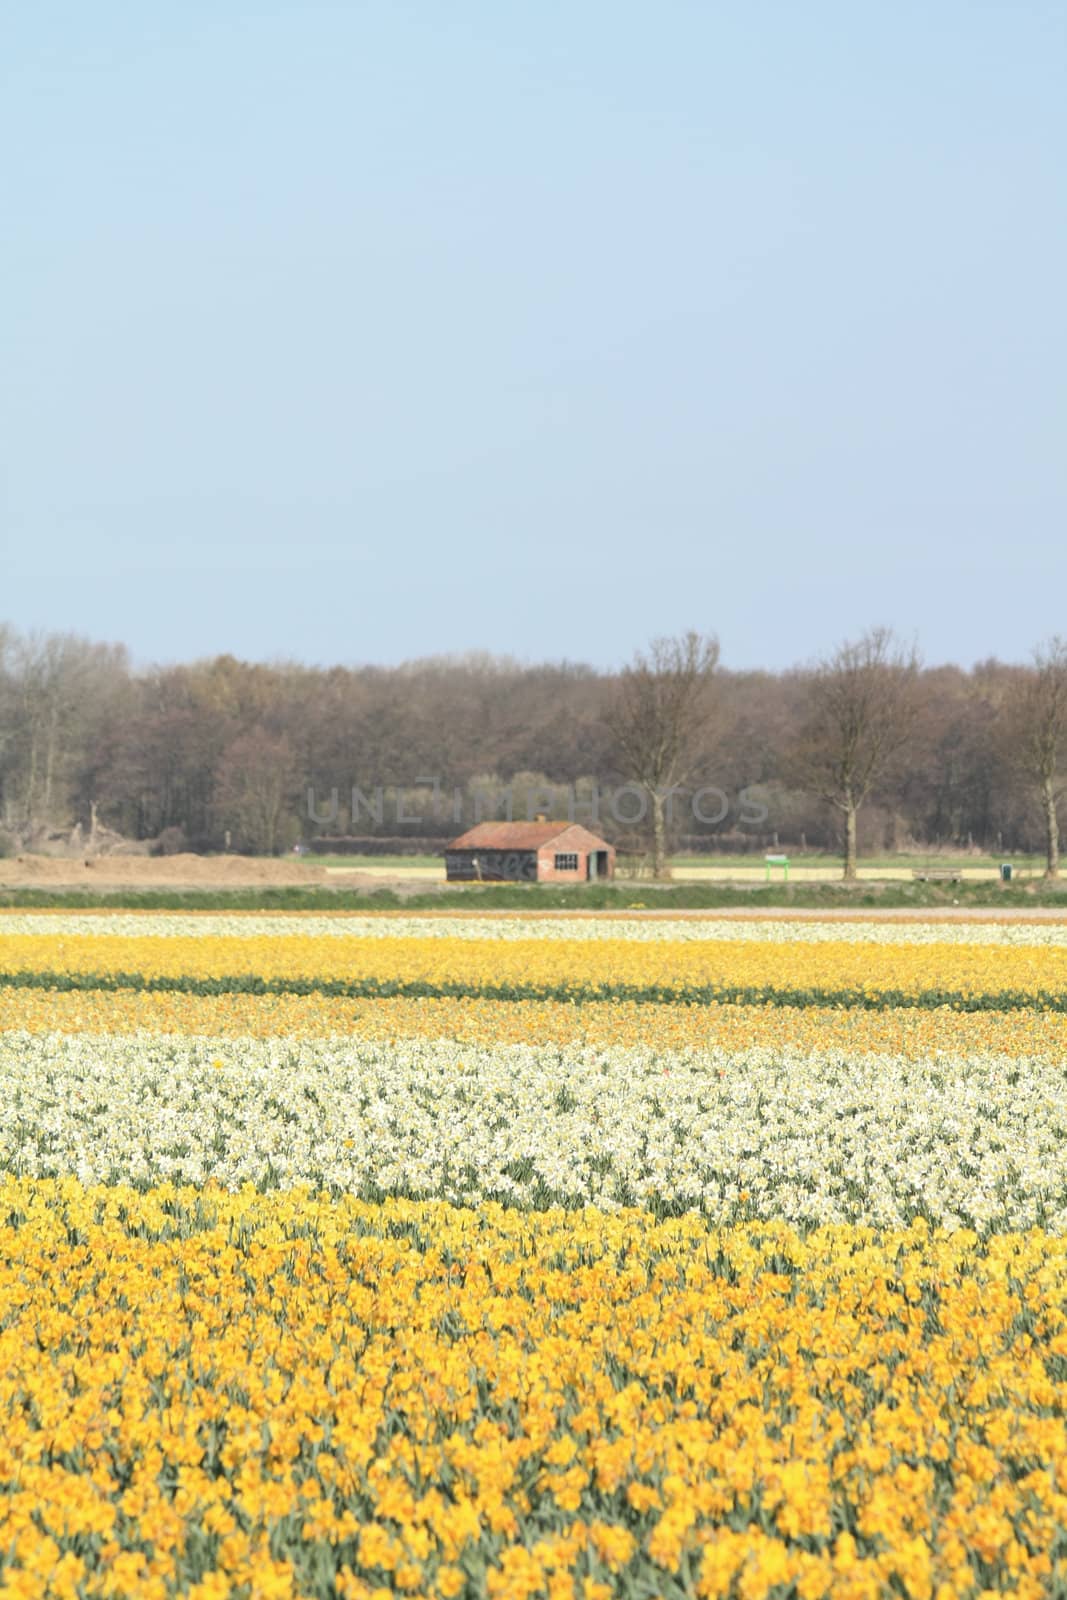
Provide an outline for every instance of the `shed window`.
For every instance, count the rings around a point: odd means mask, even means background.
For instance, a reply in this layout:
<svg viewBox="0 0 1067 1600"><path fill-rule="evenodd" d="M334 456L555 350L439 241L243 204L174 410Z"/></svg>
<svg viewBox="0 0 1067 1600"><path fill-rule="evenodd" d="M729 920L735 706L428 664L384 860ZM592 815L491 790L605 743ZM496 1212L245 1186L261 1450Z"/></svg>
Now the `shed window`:
<svg viewBox="0 0 1067 1600"><path fill-rule="evenodd" d="M576 871L578 868L578 857L577 853L557 853L554 860L555 870L560 871Z"/></svg>

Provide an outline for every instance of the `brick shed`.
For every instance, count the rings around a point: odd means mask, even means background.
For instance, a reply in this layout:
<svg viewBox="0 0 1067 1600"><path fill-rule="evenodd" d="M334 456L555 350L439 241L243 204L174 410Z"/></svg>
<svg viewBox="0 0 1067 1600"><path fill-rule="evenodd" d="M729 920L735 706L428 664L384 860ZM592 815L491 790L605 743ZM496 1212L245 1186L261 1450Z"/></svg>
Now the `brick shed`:
<svg viewBox="0 0 1067 1600"><path fill-rule="evenodd" d="M579 882L612 878L615 867L615 848L580 824L547 821L543 822L488 822L477 825L453 841L445 851L446 877L449 881Z"/></svg>

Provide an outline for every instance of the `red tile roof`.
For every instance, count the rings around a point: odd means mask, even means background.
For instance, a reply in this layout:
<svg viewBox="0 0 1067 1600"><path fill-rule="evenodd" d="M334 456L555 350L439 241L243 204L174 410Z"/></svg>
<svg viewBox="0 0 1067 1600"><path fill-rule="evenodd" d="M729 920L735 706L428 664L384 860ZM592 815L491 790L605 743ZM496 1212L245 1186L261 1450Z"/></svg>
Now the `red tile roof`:
<svg viewBox="0 0 1067 1600"><path fill-rule="evenodd" d="M547 821L543 822L486 822L477 825L456 839L448 846L448 850L479 849L506 850L538 850L576 825L565 821Z"/></svg>

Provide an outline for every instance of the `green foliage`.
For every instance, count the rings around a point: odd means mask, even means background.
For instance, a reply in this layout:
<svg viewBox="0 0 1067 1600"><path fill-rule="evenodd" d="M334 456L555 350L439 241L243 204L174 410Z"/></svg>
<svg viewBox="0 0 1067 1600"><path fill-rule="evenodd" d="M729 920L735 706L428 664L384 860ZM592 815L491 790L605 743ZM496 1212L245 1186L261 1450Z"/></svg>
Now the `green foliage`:
<svg viewBox="0 0 1067 1600"><path fill-rule="evenodd" d="M956 884L864 880L850 885L840 881L812 884L667 883L550 885L495 884L447 886L416 893L385 888L365 890L311 886L267 886L238 889L118 889L106 892L75 889L18 888L0 890L0 908L279 911L469 910L473 911L520 910L525 912L570 910L690 910L788 908L804 909L935 908L955 905L1023 910L1043 906L1067 911L1067 882L1004 885L994 881L963 882Z"/></svg>
<svg viewBox="0 0 1067 1600"><path fill-rule="evenodd" d="M655 1004L769 1006L788 1008L817 1007L883 1011L903 1007L925 1009L948 1008L961 1012L1014 1011L1067 1012L1067 992L1053 990L981 992L970 994L944 989L922 991L800 988L719 984L684 986L611 983L581 985L519 983L489 984L370 978L345 979L264 977L253 973L205 977L159 975L147 976L138 972L17 972L0 972L0 989L36 989L48 992L160 992L207 996L226 994L321 996L351 999L422 998L468 998L510 1001L560 1001L575 1004L608 1001Z"/></svg>

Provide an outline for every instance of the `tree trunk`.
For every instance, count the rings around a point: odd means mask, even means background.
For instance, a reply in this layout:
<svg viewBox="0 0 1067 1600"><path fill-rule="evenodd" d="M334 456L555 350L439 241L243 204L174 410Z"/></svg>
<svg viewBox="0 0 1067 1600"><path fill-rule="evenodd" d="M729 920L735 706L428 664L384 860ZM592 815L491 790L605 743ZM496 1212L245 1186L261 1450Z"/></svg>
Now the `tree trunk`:
<svg viewBox="0 0 1067 1600"><path fill-rule="evenodd" d="M58 706L53 702L50 714L46 747L43 802L44 821L49 824L52 820L54 777L56 753L58 715Z"/></svg>
<svg viewBox="0 0 1067 1600"><path fill-rule="evenodd" d="M38 749L37 729L34 723L31 734L30 743L29 763L25 807L27 821L32 831L37 821L36 812L36 793L37 783Z"/></svg>
<svg viewBox="0 0 1067 1600"><path fill-rule="evenodd" d="M855 881L857 877L856 858L856 807L851 796L846 796L844 805L845 827L843 877L847 881Z"/></svg>
<svg viewBox="0 0 1067 1600"><path fill-rule="evenodd" d="M670 878L670 870L667 862L665 817L663 796L654 789L651 794L653 833L653 871L655 879L664 880Z"/></svg>
<svg viewBox="0 0 1067 1600"><path fill-rule="evenodd" d="M1046 869L1046 877L1051 880L1059 878L1059 831L1054 784L1051 778L1046 778L1043 783L1043 802L1045 815L1047 864Z"/></svg>

